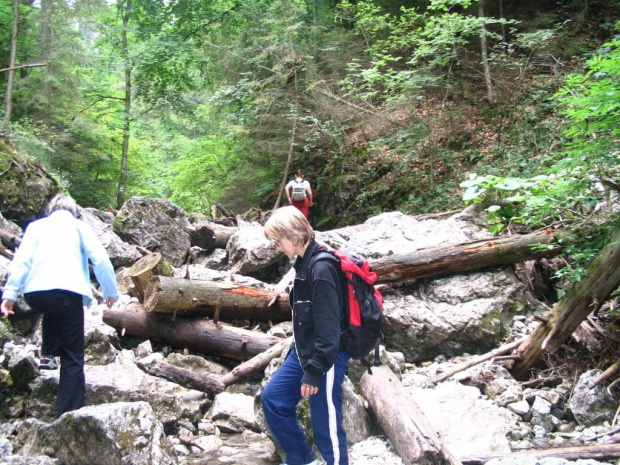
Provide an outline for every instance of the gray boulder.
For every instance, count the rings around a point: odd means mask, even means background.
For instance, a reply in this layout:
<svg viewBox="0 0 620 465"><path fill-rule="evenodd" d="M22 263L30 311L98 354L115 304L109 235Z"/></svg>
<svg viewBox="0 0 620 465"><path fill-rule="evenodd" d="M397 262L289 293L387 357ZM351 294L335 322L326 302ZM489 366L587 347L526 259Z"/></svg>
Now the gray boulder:
<svg viewBox="0 0 620 465"><path fill-rule="evenodd" d="M53 455L66 465L96 464L101 465L124 465L133 464L156 465L171 465L178 462L164 434L163 425L155 418L152 407L147 402L137 402L127 403L121 402L87 407L65 414L51 424L47 424L34 420L27 420L21 428L17 440L20 455L27 457L33 455Z"/></svg>
<svg viewBox="0 0 620 465"><path fill-rule="evenodd" d="M568 405L574 417L579 424L588 426L601 423L607 420L611 420L617 407L617 403L612 396L602 384L590 389L589 385L597 376L601 374L601 370L589 370L581 375L575 386Z"/></svg>
<svg viewBox="0 0 620 465"><path fill-rule="evenodd" d="M163 199L151 199L140 197L132 197L122 208L118 213L113 225L114 232L127 242L141 246L153 252L159 252L174 266L178 267L183 263L190 247L189 232L189 224L184 211L170 201Z"/></svg>
<svg viewBox="0 0 620 465"><path fill-rule="evenodd" d="M115 268L123 266L129 266L141 258L142 256L136 249L125 242L114 232L110 217L105 221L102 216L102 212L98 212L93 209L82 209L81 214L82 220L90 226L106 249L112 263Z"/></svg>

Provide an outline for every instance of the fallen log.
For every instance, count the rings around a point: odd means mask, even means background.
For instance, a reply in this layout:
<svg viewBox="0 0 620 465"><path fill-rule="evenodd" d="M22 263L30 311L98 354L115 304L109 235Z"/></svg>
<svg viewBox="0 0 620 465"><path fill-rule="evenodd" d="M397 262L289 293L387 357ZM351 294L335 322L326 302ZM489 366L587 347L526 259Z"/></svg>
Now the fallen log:
<svg viewBox="0 0 620 465"><path fill-rule="evenodd" d="M247 360L263 352L278 343L281 339L261 332L251 331L220 323L192 318L185 318L181 317L173 318L169 315L161 315L145 311L142 305L138 303L132 303L122 308L104 309L103 321L114 328L122 335L126 335L146 340L151 340L171 345L181 349L187 349L204 354L224 357L236 360Z"/></svg>
<svg viewBox="0 0 620 465"><path fill-rule="evenodd" d="M151 375L161 377L184 387L201 391L206 393L210 399L212 399L230 385L241 381L265 369L272 359L280 356L284 350L288 349L292 342L292 338L287 338L247 361L242 363L226 374L218 378L195 374L193 371L175 366L163 361L154 360L149 363L138 362L138 366L144 371Z"/></svg>
<svg viewBox="0 0 620 465"><path fill-rule="evenodd" d="M570 447L566 448L529 450L515 452L511 454L499 456L461 458L463 465L481 465L495 458L518 457L534 457L538 459L542 459L548 457L562 458L571 461L575 461L580 459L607 460L612 460L620 457L620 444L602 444L598 445Z"/></svg>
<svg viewBox="0 0 620 465"><path fill-rule="evenodd" d="M155 275L170 276L174 276L174 270L170 263L164 259L160 252L147 254L133 264L127 272L142 299L144 298L144 292L151 277Z"/></svg>
<svg viewBox="0 0 620 465"><path fill-rule="evenodd" d="M152 276L144 291L144 300L145 310L157 313L174 313L188 315L200 315L228 319L242 319L258 321L289 321L291 316L287 294L251 288L233 283L228 283L194 280L186 280L161 276ZM452 273L458 273L558 254L561 250L553 233L541 233L524 236L509 236L491 240L472 242L455 246L420 250L410 253L394 255L370 261L372 267L378 276L378 283L384 283L419 278L430 278ZM534 251L531 247L543 244L555 246L539 248Z"/></svg>
<svg viewBox="0 0 620 465"><path fill-rule="evenodd" d="M525 337L504 345L488 353L475 358L450 370L446 371L428 379L427 381L431 384L436 384L445 380L457 373L496 357L511 351L523 343L526 338Z"/></svg>
<svg viewBox="0 0 620 465"><path fill-rule="evenodd" d="M553 308L548 319L535 329L530 336L517 350L521 358L512 369L512 373L515 378L522 379L529 377L531 369L538 365L542 359L543 354L558 347L568 339L590 313L600 308L607 298L620 284L620 230L612 238L609 244L605 247L601 251L587 267L586 277L575 283Z"/></svg>
<svg viewBox="0 0 620 465"><path fill-rule="evenodd" d="M408 253L395 254L369 261L372 268L378 275L378 283L396 282L424 278L433 278L449 274L460 273L487 268L558 255L562 250L553 232L546 231L541 233L507 236L494 239L476 241L453 246L423 249Z"/></svg>
<svg viewBox="0 0 620 465"><path fill-rule="evenodd" d="M211 400L225 389L225 385L215 378L196 374L192 371L184 368L178 367L163 361L154 359L148 363L137 361L137 366L150 375L163 378L167 380L187 388L197 390L206 393Z"/></svg>
<svg viewBox="0 0 620 465"><path fill-rule="evenodd" d="M289 304L288 294L262 290L241 285L231 282L219 282L199 280L191 280L159 276L153 276L146 287L144 299L144 309L149 312L183 315L200 315L235 320L235 319L261 321L285 321L291 319L291 310ZM274 305L268 305L275 298Z"/></svg>
<svg viewBox="0 0 620 465"><path fill-rule="evenodd" d="M360 382L362 394L371 407L380 425L405 465L440 465L447 464L456 465L462 463L449 452L420 409L406 391L404 387L393 372L386 366L372 367L373 374L364 373Z"/></svg>
<svg viewBox="0 0 620 465"><path fill-rule="evenodd" d="M266 351L239 365L234 368L228 373L220 377L219 380L223 385L227 387L251 376L265 369L272 359L279 357L282 353L289 348L293 341L292 336L282 341L268 349Z"/></svg>

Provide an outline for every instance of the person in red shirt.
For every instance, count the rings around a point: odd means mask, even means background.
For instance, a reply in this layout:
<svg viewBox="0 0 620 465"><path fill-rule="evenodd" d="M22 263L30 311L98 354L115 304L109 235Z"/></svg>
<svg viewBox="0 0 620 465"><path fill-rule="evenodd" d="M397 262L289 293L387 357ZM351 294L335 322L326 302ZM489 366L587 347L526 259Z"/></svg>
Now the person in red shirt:
<svg viewBox="0 0 620 465"><path fill-rule="evenodd" d="M313 192L309 182L304 179L304 173L302 169L297 169L295 173L295 178L288 182L285 188L285 192L289 202L289 204L294 206L302 212L307 219L308 217L309 208L313 206Z"/></svg>

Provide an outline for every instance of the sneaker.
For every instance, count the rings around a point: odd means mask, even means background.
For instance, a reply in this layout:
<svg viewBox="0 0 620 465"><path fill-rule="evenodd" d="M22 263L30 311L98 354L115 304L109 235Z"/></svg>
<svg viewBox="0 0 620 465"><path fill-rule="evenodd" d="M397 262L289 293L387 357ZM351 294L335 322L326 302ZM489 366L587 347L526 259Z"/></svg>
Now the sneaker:
<svg viewBox="0 0 620 465"><path fill-rule="evenodd" d="M319 465L319 461L317 460L315 460L311 462L305 465ZM288 465L285 463L281 464L284 465Z"/></svg>
<svg viewBox="0 0 620 465"><path fill-rule="evenodd" d="M50 370L54 370L58 368L59 366L57 362L55 357L42 355L39 362L39 369Z"/></svg>

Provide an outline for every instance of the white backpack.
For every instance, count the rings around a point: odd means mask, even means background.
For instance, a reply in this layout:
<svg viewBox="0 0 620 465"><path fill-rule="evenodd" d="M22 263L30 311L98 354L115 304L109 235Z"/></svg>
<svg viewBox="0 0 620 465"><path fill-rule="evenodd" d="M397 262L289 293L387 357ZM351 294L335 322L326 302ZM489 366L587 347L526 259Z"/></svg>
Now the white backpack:
<svg viewBox="0 0 620 465"><path fill-rule="evenodd" d="M307 197L307 193L304 185L304 181L303 180L299 181L296 179L292 187L291 198L294 201L303 201Z"/></svg>

